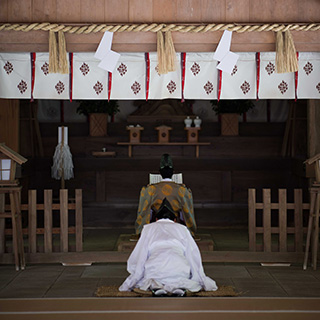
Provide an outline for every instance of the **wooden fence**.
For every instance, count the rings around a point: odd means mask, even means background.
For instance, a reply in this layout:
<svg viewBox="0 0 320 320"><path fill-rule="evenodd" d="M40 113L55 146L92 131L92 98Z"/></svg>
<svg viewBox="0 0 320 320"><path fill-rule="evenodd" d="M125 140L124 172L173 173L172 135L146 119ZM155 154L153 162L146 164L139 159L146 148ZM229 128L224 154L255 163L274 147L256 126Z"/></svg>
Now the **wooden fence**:
<svg viewBox="0 0 320 320"><path fill-rule="evenodd" d="M44 190L44 204L37 204L37 190L29 190L28 195L28 204L22 204L21 206L22 216L24 217L24 211L27 211L28 220L27 227L23 229L23 234L28 236L28 253L35 253L40 252L51 253L54 251L65 252L69 252L69 234L75 234L75 251L80 253L83 249L83 241L82 237L83 229L82 202L82 189L75 189L75 198L71 199L68 198L68 189L61 189L58 203L54 203L52 195L52 190ZM53 245L53 235L60 234L58 251ZM74 213L74 226L69 226L69 215ZM4 235L12 235L12 229L5 229ZM43 235L43 246L40 245L39 235ZM5 245L0 249L0 253L5 253ZM57 227L53 227L53 220L60 225ZM39 227L37 224L39 220L43 226ZM6 210L10 210L9 205L6 205ZM55 218L58 213L59 217ZM0 229L0 235L2 232Z"/></svg>
<svg viewBox="0 0 320 320"><path fill-rule="evenodd" d="M271 202L271 189L263 189L262 192L263 203L256 203L256 189L249 189L248 197L249 217L249 251L280 252L285 252L292 251L298 253L303 252L303 234L307 231L303 226L303 217L304 211L309 210L309 203L303 203L303 198L302 189L294 189L294 203L287 203L287 189L278 189L278 203ZM288 234L294 234L294 241L293 250L288 246ZM262 246L257 244L257 234L262 234ZM257 218L259 214L261 214L262 226L257 226ZM272 213L272 209L276 211L277 217L276 219L271 219ZM291 210L290 214L292 214L290 221L290 226L288 226L288 211ZM273 233L279 236L276 239L272 238Z"/></svg>

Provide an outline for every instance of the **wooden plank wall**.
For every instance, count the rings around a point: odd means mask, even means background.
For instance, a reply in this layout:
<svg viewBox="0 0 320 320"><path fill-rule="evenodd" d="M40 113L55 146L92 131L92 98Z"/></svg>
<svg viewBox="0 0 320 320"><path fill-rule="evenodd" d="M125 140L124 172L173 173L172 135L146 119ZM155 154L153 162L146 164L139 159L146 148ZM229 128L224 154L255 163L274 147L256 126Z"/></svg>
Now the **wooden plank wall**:
<svg viewBox="0 0 320 320"><path fill-rule="evenodd" d="M0 0L0 22L71 22L75 23L128 22L139 22L143 23L158 22L183 22L187 23L200 22L206 23L213 22L219 23L232 22L317 22L319 18L319 0L187 0L74 0Z"/></svg>
<svg viewBox="0 0 320 320"><path fill-rule="evenodd" d="M315 0L178 0L51 0L0 0L0 22L19 22L86 23L171 23L265 23L280 22L284 23L297 22L305 22L310 23L319 21L320 2ZM0 51L6 52L15 51L48 51L48 32L36 31L25 33L21 32L1 31L0 36ZM173 39L177 51L213 51L221 36L221 32L205 34L191 34L173 33ZM274 35L271 31L270 32L252 33L234 34L231 50L236 51L275 51L274 40ZM156 35L152 33L135 33L134 37L129 33L116 33L113 42L113 49L120 52L129 51L156 51ZM67 51L94 51L103 34L99 33L87 35L67 35ZM293 32L296 47L298 51L320 51L320 32Z"/></svg>

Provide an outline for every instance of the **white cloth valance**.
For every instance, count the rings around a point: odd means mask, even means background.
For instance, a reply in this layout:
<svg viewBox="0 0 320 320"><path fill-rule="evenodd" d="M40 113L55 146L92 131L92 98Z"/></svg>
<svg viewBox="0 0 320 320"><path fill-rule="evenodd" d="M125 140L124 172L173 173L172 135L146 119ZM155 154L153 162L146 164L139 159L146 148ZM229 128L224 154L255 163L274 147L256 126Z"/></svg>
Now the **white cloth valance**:
<svg viewBox="0 0 320 320"><path fill-rule="evenodd" d="M36 99L48 99L49 96L51 100L52 99L59 99L63 100L65 99L69 99L69 74L55 74L49 73L49 53L37 53L35 57L35 65L34 82L33 97Z"/></svg>
<svg viewBox="0 0 320 320"><path fill-rule="evenodd" d="M184 97L186 99L204 99L213 100L217 99L218 87L218 69L216 69L217 61L213 60L213 53L186 53L185 72Z"/></svg>
<svg viewBox="0 0 320 320"><path fill-rule="evenodd" d="M31 97L31 60L30 53L0 53L0 98L14 98L23 99L25 98L30 99Z"/></svg>
<svg viewBox="0 0 320 320"><path fill-rule="evenodd" d="M137 100L152 99L197 99L201 100L230 99L320 99L320 53L312 53L304 52L298 53L299 67L299 72L279 74L275 72L275 52L251 53L238 53L240 57L231 74L224 73L216 69L217 61L213 60L213 53L177 53L177 70L161 76L157 71L157 53L122 53L117 65L112 74L98 67L99 60L95 59L93 53L70 53L68 57L70 66L70 73L66 75L48 73L49 53L0 53L0 98L27 99L95 99Z"/></svg>

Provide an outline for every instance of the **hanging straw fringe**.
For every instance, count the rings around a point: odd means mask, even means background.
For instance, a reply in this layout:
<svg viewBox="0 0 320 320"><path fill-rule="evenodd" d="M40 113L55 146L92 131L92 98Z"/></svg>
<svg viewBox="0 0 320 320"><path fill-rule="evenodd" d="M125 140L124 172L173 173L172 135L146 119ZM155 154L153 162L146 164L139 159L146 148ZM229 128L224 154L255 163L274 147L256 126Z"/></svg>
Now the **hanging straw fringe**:
<svg viewBox="0 0 320 320"><path fill-rule="evenodd" d="M54 32L50 30L49 35L49 73L57 73L58 71L58 65L57 46L56 37Z"/></svg>
<svg viewBox="0 0 320 320"><path fill-rule="evenodd" d="M294 43L293 38L289 30L284 33L285 39L285 43L286 63L286 68L287 72L294 72L298 71L298 63L296 51Z"/></svg>
<svg viewBox="0 0 320 320"><path fill-rule="evenodd" d="M160 30L157 34L157 48L158 66L158 70L159 74L166 74L169 72L175 71L177 62L176 61L176 54L172 38L171 32L165 32L165 36Z"/></svg>
<svg viewBox="0 0 320 320"><path fill-rule="evenodd" d="M67 60L66 43L64 33L61 31L58 32L58 34L59 50L58 51L55 32L51 31L49 33L49 73L55 73L68 74L69 72L68 62Z"/></svg>
<svg viewBox="0 0 320 320"><path fill-rule="evenodd" d="M69 72L69 70L67 58L66 43L65 39L64 32L60 31L58 32L59 48L59 73L64 74L68 74Z"/></svg>
<svg viewBox="0 0 320 320"><path fill-rule="evenodd" d="M172 38L171 32L169 31L165 33L165 52L166 64L167 68L166 68L168 72L171 72L176 70L176 54Z"/></svg>
<svg viewBox="0 0 320 320"><path fill-rule="evenodd" d="M279 73L285 73L286 71L286 63L285 58L284 45L283 34L281 31L276 33L276 72Z"/></svg>
<svg viewBox="0 0 320 320"><path fill-rule="evenodd" d="M66 180L68 180L74 177L73 170L73 166L72 155L69 146L61 143L59 143L56 147L53 159L53 165L51 169L52 174L52 178L59 180L63 178Z"/></svg>
<svg viewBox="0 0 320 320"><path fill-rule="evenodd" d="M294 72L298 71L298 64L296 52L292 36L289 30L283 32L277 32L276 39L276 67L277 73L283 73Z"/></svg>
<svg viewBox="0 0 320 320"><path fill-rule="evenodd" d="M158 67L158 73L160 74L164 74L168 73L166 62L165 51L164 37L162 32L160 31L158 32L157 33L157 49Z"/></svg>

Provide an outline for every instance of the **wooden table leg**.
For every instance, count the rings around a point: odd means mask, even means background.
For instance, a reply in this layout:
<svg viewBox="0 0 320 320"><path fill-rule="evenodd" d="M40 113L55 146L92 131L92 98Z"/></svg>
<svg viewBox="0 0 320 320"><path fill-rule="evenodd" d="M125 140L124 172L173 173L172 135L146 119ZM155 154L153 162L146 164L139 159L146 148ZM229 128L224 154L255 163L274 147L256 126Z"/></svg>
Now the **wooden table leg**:
<svg viewBox="0 0 320 320"><path fill-rule="evenodd" d="M303 270L306 270L307 268L308 258L310 246L312 229L313 227L313 222L314 212L316 197L316 193L311 191L310 196L310 201L309 216L307 234L306 243L304 261L303 266Z"/></svg>
<svg viewBox="0 0 320 320"><path fill-rule="evenodd" d="M317 193L316 198L316 202L314 220L314 227L313 246L312 258L313 264L313 270L316 270L317 266L317 256L318 250L319 232L319 219L320 201L320 189Z"/></svg>
<svg viewBox="0 0 320 320"><path fill-rule="evenodd" d="M199 158L199 145L196 145L196 158Z"/></svg>
<svg viewBox="0 0 320 320"><path fill-rule="evenodd" d="M132 156L132 145L129 145L128 148L128 155L130 159Z"/></svg>

